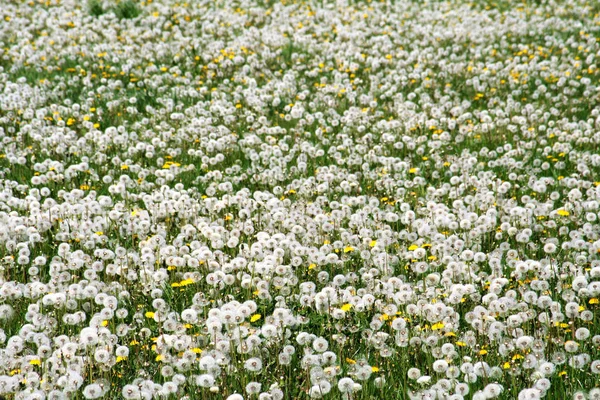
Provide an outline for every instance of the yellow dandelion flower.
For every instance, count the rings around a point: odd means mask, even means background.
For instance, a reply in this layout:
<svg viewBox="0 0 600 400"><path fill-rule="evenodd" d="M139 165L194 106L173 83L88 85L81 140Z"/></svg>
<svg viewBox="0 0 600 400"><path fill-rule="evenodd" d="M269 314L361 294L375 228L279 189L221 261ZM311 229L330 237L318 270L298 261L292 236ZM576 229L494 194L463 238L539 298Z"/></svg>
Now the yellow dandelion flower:
<svg viewBox="0 0 600 400"><path fill-rule="evenodd" d="M250 320L251 322L255 322L261 319L261 314L255 314L253 315L252 315Z"/></svg>
<svg viewBox="0 0 600 400"><path fill-rule="evenodd" d="M431 328L433 330L439 330L443 328L444 328L445 325L441 322L439 322L434 324L433 324Z"/></svg>

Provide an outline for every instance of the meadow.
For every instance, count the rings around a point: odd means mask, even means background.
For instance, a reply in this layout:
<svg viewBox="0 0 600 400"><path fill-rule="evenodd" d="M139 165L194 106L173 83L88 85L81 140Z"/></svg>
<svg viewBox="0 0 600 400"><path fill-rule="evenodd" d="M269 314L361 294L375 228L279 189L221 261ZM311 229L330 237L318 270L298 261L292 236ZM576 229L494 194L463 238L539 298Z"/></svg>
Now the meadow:
<svg viewBox="0 0 600 400"><path fill-rule="evenodd" d="M600 399L600 3L590 0L559 1L241 0L0 0L0 398L11 400L112 399L245 400L320 399L475 399Z"/></svg>

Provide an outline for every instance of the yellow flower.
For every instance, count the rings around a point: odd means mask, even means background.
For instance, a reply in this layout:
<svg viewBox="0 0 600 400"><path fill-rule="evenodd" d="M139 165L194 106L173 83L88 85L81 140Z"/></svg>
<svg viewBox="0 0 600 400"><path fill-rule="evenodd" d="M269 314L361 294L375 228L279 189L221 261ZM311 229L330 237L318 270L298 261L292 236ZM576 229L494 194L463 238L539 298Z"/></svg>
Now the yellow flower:
<svg viewBox="0 0 600 400"><path fill-rule="evenodd" d="M356 364L356 361L350 358L347 358L345 359L347 363L352 364Z"/></svg>
<svg viewBox="0 0 600 400"><path fill-rule="evenodd" d="M414 244L408 247L409 252L410 251L416 250L418 247L418 246Z"/></svg>
<svg viewBox="0 0 600 400"><path fill-rule="evenodd" d="M589 300L589 304L599 304L599 299L597 298L593 298Z"/></svg>
<svg viewBox="0 0 600 400"><path fill-rule="evenodd" d="M483 349L479 351L479 355L486 355L488 353L487 350L485 350Z"/></svg>
<svg viewBox="0 0 600 400"><path fill-rule="evenodd" d="M121 356L117 356L116 361L118 363L123 361L127 359L127 357Z"/></svg>
<svg viewBox="0 0 600 400"><path fill-rule="evenodd" d="M390 318L388 314L384 314L382 315L381 315L379 319L382 321L386 321L390 319L388 318Z"/></svg>
<svg viewBox="0 0 600 400"><path fill-rule="evenodd" d="M29 364L32 365L41 365L41 361L38 359L33 359L29 361Z"/></svg>
<svg viewBox="0 0 600 400"><path fill-rule="evenodd" d="M416 174L418 169L416 168L411 168L410 170L409 168L409 173L414 174Z"/></svg>
<svg viewBox="0 0 600 400"><path fill-rule="evenodd" d="M445 325L441 322L440 322L433 324L431 328L433 330L438 330L442 329Z"/></svg>
<svg viewBox="0 0 600 400"><path fill-rule="evenodd" d="M103 320L101 324L104 328L105 327L108 325L108 320Z"/></svg>
<svg viewBox="0 0 600 400"><path fill-rule="evenodd" d="M124 163L121 167L121 170L125 170L129 169L129 166L125 164Z"/></svg>
<svg viewBox="0 0 600 400"><path fill-rule="evenodd" d="M377 244L376 240L371 240L370 244L368 245L371 247L377 246L375 245Z"/></svg>
<svg viewBox="0 0 600 400"><path fill-rule="evenodd" d="M202 349L198 348L192 348L192 351L197 354L198 354L202 353Z"/></svg>
<svg viewBox="0 0 600 400"><path fill-rule="evenodd" d="M97 233L96 231L96 235L100 236L104 234L103 233L102 231L98 231Z"/></svg>
<svg viewBox="0 0 600 400"><path fill-rule="evenodd" d="M163 355L157 355L155 359L155 361L161 361L163 357L161 356Z"/></svg>
<svg viewBox="0 0 600 400"><path fill-rule="evenodd" d="M506 369L510 369L511 366L509 362L505 362L503 365L503 368Z"/></svg>
<svg viewBox="0 0 600 400"><path fill-rule="evenodd" d="M381 370L377 367L373 366L371 367L372 371L373 372L378 372Z"/></svg>
<svg viewBox="0 0 600 400"><path fill-rule="evenodd" d="M465 347L466 345L466 343L461 341L457 341L456 344L457 346L461 347Z"/></svg>
<svg viewBox="0 0 600 400"><path fill-rule="evenodd" d="M354 251L354 248L350 246L348 246L344 248L344 253L348 253Z"/></svg>
<svg viewBox="0 0 600 400"><path fill-rule="evenodd" d="M167 161L167 163L166 161L162 167L164 169L170 169L172 165L173 166L179 167L182 165L179 163L171 161Z"/></svg>
<svg viewBox="0 0 600 400"><path fill-rule="evenodd" d="M343 311L347 312L352 308L352 304L348 303L344 304L341 308Z"/></svg>
<svg viewBox="0 0 600 400"><path fill-rule="evenodd" d="M571 214L568 211L564 210L558 210L557 213L558 215L563 216L568 216Z"/></svg>
<svg viewBox="0 0 600 400"><path fill-rule="evenodd" d="M316 264L313 263L309 265L308 269L311 270L316 268Z"/></svg>
<svg viewBox="0 0 600 400"><path fill-rule="evenodd" d="M145 313L145 317L148 318L154 318L155 313L151 311L149 311Z"/></svg>
<svg viewBox="0 0 600 400"><path fill-rule="evenodd" d="M261 314L256 314L252 315L252 316L250 320L251 322L255 322L261 319Z"/></svg>

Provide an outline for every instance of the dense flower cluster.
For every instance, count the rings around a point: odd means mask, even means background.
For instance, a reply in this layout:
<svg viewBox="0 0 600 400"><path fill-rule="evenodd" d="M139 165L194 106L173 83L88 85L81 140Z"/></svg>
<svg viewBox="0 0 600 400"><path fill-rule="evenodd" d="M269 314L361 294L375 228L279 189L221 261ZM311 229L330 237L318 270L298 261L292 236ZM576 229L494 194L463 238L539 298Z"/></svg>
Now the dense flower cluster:
<svg viewBox="0 0 600 400"><path fill-rule="evenodd" d="M321 399L401 398L406 399L600 399L600 71L600 8L593 1L575 0L443 2L431 1L256 1L94 0L5 1L0 8L0 395L12 399Z"/></svg>

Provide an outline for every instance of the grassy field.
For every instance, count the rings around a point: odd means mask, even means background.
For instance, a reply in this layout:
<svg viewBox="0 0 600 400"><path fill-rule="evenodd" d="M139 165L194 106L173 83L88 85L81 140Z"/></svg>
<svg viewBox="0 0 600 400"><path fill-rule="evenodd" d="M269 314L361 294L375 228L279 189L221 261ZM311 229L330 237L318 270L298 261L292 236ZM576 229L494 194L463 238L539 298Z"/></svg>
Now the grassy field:
<svg viewBox="0 0 600 400"><path fill-rule="evenodd" d="M600 399L600 43L600 3L593 1L404 1L88 0L0 0L0 397L8 400L109 399L347 399Z"/></svg>

